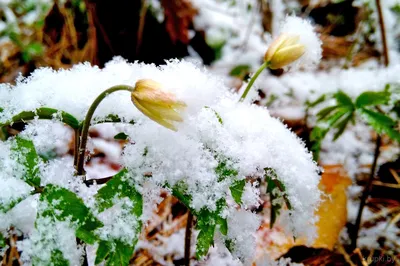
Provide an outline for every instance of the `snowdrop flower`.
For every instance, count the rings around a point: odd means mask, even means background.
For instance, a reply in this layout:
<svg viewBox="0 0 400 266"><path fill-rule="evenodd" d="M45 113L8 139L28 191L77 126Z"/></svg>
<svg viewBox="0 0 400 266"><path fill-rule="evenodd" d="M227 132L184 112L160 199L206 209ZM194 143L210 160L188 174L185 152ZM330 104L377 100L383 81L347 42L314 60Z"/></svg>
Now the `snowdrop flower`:
<svg viewBox="0 0 400 266"><path fill-rule="evenodd" d="M264 59L268 64L269 68L273 69L277 69L282 68L287 65L299 59L305 52L305 46L299 42L300 37L295 35L291 35L283 33L276 39L272 43L269 47L265 55Z"/></svg>
<svg viewBox="0 0 400 266"><path fill-rule="evenodd" d="M175 94L168 92L162 90L162 85L159 83L149 79L142 79L136 82L135 87L131 94L131 99L133 103L141 112L154 121L163 126L174 131L178 131L172 122L174 121L179 122L183 122L182 116L178 113L186 107L185 103L176 99Z"/></svg>

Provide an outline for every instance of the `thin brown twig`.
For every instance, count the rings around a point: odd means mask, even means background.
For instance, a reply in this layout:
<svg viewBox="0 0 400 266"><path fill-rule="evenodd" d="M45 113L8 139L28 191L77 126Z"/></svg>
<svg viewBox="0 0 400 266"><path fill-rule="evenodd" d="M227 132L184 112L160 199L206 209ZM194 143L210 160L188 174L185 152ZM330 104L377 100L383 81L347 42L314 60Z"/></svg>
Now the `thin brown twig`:
<svg viewBox="0 0 400 266"><path fill-rule="evenodd" d="M381 33L381 38L383 46L383 53L385 67L389 65L389 58L388 49L387 45L386 32L383 14L380 0L375 0L376 4L378 15Z"/></svg>
<svg viewBox="0 0 400 266"><path fill-rule="evenodd" d="M190 266L190 258L191 242L192 228L193 218L193 214L188 209L188 214L186 227L185 238L185 247L184 256L184 265L186 266Z"/></svg>
<svg viewBox="0 0 400 266"><path fill-rule="evenodd" d="M357 246L357 240L360 227L361 223L363 210L366 204L366 202L369 196L375 174L377 163L378 158L380 153L381 141L381 137L382 136L378 135L376 140L374 156L373 163L371 167L371 170L370 175L364 190L360 201L360 205L357 216L354 229L351 235L351 249L354 250Z"/></svg>

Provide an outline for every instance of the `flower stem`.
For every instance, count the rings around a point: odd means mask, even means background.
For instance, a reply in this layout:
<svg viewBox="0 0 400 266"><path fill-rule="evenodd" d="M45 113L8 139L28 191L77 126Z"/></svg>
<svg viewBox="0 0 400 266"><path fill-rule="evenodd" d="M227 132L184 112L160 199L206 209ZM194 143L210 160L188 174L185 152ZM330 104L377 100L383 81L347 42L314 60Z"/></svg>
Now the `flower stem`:
<svg viewBox="0 0 400 266"><path fill-rule="evenodd" d="M79 144L80 136L80 131L79 129L75 129L74 132L74 165L77 165L78 159L78 154L80 143Z"/></svg>
<svg viewBox="0 0 400 266"><path fill-rule="evenodd" d="M255 81L263 70L267 67L268 67L269 63L270 62L264 62L257 71L252 77L245 90L239 100L241 102L245 99L247 95Z"/></svg>
<svg viewBox="0 0 400 266"><path fill-rule="evenodd" d="M184 265L186 266L190 266L190 257L191 241L192 227L193 219L193 215L188 208L188 213L186 229L185 236L184 256Z"/></svg>
<svg viewBox="0 0 400 266"><path fill-rule="evenodd" d="M101 93L94 101L90 107L83 122L83 124L80 139L77 162L76 161L75 167L77 171L77 175L84 175L84 168L85 154L89 129L91 120L96 109L102 100L106 98L110 94L117 91L127 91L132 92L135 88L127 85L118 85L110 88Z"/></svg>
<svg viewBox="0 0 400 266"><path fill-rule="evenodd" d="M363 210L365 206L371 190L372 184L373 178L374 180L377 165L377 161L380 153L381 141L381 137L382 136L378 135L376 140L374 156L369 178L366 185L361 198L358 213L356 219L355 225L353 230L353 234L351 236L351 249L354 250L357 246L357 242L358 234L361 224Z"/></svg>

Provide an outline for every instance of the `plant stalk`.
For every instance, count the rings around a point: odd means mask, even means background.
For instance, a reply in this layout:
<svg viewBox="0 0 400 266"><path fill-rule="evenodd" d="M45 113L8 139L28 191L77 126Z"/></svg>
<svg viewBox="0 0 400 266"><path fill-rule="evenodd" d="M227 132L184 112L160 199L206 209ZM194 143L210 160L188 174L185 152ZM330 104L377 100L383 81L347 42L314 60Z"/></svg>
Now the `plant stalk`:
<svg viewBox="0 0 400 266"><path fill-rule="evenodd" d="M246 97L251 88L255 81L263 70L267 67L268 67L269 63L268 62L264 62L252 77L245 90L241 96L239 101L242 102Z"/></svg>
<svg viewBox="0 0 400 266"><path fill-rule="evenodd" d="M193 214L188 209L188 214L186 227L185 236L184 257L184 265L186 266L190 266L190 260L191 242L192 228L193 218Z"/></svg>
<svg viewBox="0 0 400 266"><path fill-rule="evenodd" d="M353 250L357 247L357 243L358 235L361 224L363 210L365 206L371 190L372 186L373 178L374 180L377 165L377 161L380 154L381 141L381 137L379 134L376 139L374 156L370 174L366 185L361 198L358 212L352 236L351 237L351 249Z"/></svg>
<svg viewBox="0 0 400 266"><path fill-rule="evenodd" d="M110 88L101 93L94 101L90 107L83 122L82 131L81 131L77 162L76 161L75 167L77 171L77 175L84 175L84 170L85 154L88 136L89 129L91 120L96 109L103 99L104 99L110 94L117 91L127 91L132 92L135 88L127 85L118 85Z"/></svg>
<svg viewBox="0 0 400 266"><path fill-rule="evenodd" d="M381 33L381 38L383 46L383 53L385 67L389 65L389 58L388 49L387 45L386 32L383 14L380 0L375 0L378 14L379 22Z"/></svg>
<svg viewBox="0 0 400 266"><path fill-rule="evenodd" d="M78 160L79 150L80 142L79 144L80 136L80 131L79 129L75 129L74 132L74 164L76 167Z"/></svg>

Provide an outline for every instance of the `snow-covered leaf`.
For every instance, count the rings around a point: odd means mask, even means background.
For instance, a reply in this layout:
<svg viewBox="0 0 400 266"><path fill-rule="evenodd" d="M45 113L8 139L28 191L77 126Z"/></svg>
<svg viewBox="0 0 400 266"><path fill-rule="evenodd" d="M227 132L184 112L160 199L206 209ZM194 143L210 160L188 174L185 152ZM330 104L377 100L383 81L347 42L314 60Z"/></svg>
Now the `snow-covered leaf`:
<svg viewBox="0 0 400 266"><path fill-rule="evenodd" d="M69 261L65 259L61 251L59 250L53 250L51 253L51 261L53 266L68 266L70 265Z"/></svg>
<svg viewBox="0 0 400 266"><path fill-rule="evenodd" d="M50 217L61 222L67 220L76 224L76 236L87 243L92 244L97 240L97 236L94 234L94 230L104 225L92 214L92 213L88 207L84 204L83 200L74 193L64 188L49 184L44 189L40 197L40 201L48 203L47 208L41 212L41 216L46 217Z"/></svg>
<svg viewBox="0 0 400 266"><path fill-rule="evenodd" d="M0 126L3 126L18 122L24 122L26 121L35 119L36 116L40 119L53 119L59 117L62 122L68 125L72 128L74 129L78 129L80 125L78 120L73 116L70 114L66 112L51 108L44 107L40 108L39 108L34 111L25 111L18 114L14 116L11 120Z"/></svg>
<svg viewBox="0 0 400 266"><path fill-rule="evenodd" d="M101 212L114 206L116 199L128 198L130 200L129 211L129 218L133 218L137 223L132 236L129 235L130 243L128 243L112 236L108 235L108 239L103 239L99 242L99 246L96 253L95 263L98 264L105 260L107 265L128 265L138 239L141 229L141 222L140 218L143 211L143 200L142 196L135 188L134 184L129 182L128 177L129 173L125 168L118 173L99 190L96 196L98 207Z"/></svg>
<svg viewBox="0 0 400 266"><path fill-rule="evenodd" d="M283 205L281 204L284 202L289 210L291 209L291 205L288 199L286 194L286 190L285 186L278 178L275 170L271 168L265 168L265 177L267 184L267 192L270 196L271 208L271 216L270 227L272 228L276 220L280 213L280 211Z"/></svg>
<svg viewBox="0 0 400 266"><path fill-rule="evenodd" d="M12 147L13 155L17 162L23 165L25 169L24 168L25 173L23 176L24 181L31 186L36 187L40 187L40 174L38 164L40 159L37 154L36 150L32 141L16 136Z"/></svg>
<svg viewBox="0 0 400 266"><path fill-rule="evenodd" d="M245 185L246 184L245 179L241 179L243 180L235 180L230 187L230 189L232 196L236 203L241 204L242 200L241 199L244 189Z"/></svg>
<svg viewBox="0 0 400 266"><path fill-rule="evenodd" d="M120 241L116 240L112 241L100 241L96 254L95 265L99 264L103 261L106 260L105 266L114 266L129 265L129 261L134 251L134 247Z"/></svg>

